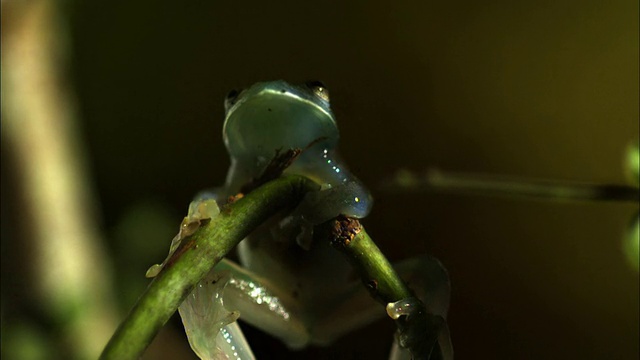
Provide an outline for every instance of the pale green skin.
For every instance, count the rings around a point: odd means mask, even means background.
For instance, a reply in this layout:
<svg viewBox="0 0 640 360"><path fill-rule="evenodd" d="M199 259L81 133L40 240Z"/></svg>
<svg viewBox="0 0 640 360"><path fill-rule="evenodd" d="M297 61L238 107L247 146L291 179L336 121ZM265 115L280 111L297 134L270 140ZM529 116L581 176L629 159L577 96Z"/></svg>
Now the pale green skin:
<svg viewBox="0 0 640 360"><path fill-rule="evenodd" d="M360 218L365 217L371 209L372 199L367 189L347 169L339 158L335 150L339 138L339 134L336 122L327 100L313 93L310 89L303 86L292 86L283 81L274 81L256 84L240 93L235 102L226 104L226 118L223 131L223 138L231 159L231 166L228 173L224 191L231 194L238 193L240 187L259 175L278 149L285 150L294 148L305 149L302 153L285 172L289 174L300 174L315 180L329 190L323 192L314 199L306 199L307 203L313 203L312 210L305 211L305 216L315 223L325 221L339 214Z"/></svg>
<svg viewBox="0 0 640 360"><path fill-rule="evenodd" d="M340 253L330 247L327 241L312 241L313 226L341 214L361 218L368 214L372 201L369 193L341 162L335 151L339 135L336 123L328 101L304 86L292 86L282 80L255 84L242 92L233 103L227 102L223 138L232 159L225 186L195 199L190 208L206 208L197 205L215 198L221 200L237 193L243 185L259 175L278 149L304 148L321 137L299 157L284 173L304 175L318 182L324 190L308 195L290 215L277 217L266 223L238 245L241 266L225 259L212 272L228 272L232 278L225 286L209 286L208 298L224 295L225 308L239 312L242 319L280 339L293 349L301 348L310 344L327 345L340 336L384 316L385 312L370 296L352 273L352 268ZM438 261L428 256L398 264L397 268L424 302L431 313L445 317L449 300L449 285L447 273ZM182 318L191 333L209 333L204 323L188 323L183 319L194 318L188 313ZM199 219L218 215L214 213L189 215ZM399 359L407 355L404 351L395 351L392 358ZM198 311L210 312L221 307L221 303ZM452 358L449 343L443 351L447 359ZM220 317L211 326L218 328L225 318ZM198 353L212 352L200 346Z"/></svg>

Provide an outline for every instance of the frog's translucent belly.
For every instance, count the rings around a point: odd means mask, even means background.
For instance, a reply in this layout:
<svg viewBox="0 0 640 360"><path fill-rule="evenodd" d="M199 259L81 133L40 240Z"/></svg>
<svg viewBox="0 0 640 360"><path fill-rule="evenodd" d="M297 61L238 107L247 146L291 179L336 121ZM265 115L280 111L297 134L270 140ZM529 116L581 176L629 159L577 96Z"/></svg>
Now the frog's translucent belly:
<svg viewBox="0 0 640 360"><path fill-rule="evenodd" d="M238 254L241 262L245 268L257 274L268 274L269 278L283 289L287 289L295 300L304 305L306 314L299 314L303 317L320 316L337 296L334 295L344 290L344 286L353 283L352 269L344 257L335 251L330 245L328 241L320 242L312 242L309 249L304 249L287 236L296 236L295 229L284 229L282 233L275 230L281 228L278 222L281 218L275 218L270 222L265 224L240 243L238 247ZM280 239L281 234L286 237Z"/></svg>

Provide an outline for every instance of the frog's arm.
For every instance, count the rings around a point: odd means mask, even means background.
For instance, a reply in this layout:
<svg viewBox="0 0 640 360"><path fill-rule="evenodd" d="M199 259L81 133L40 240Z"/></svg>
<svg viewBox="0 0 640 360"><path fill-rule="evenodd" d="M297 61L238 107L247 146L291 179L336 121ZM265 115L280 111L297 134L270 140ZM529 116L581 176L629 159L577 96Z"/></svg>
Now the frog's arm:
<svg viewBox="0 0 640 360"><path fill-rule="evenodd" d="M292 349L298 349L310 344L321 345L327 345L343 335L368 324L384 316L379 306L367 293L359 282L353 282L336 295L332 304L321 317L314 319L309 319L304 312L305 304L299 303L291 291L283 289L263 278L241 267L228 259L224 259L216 266L215 271L229 272L232 279L229 283L224 293L224 301L232 307L239 310L241 319L258 328L280 339Z"/></svg>

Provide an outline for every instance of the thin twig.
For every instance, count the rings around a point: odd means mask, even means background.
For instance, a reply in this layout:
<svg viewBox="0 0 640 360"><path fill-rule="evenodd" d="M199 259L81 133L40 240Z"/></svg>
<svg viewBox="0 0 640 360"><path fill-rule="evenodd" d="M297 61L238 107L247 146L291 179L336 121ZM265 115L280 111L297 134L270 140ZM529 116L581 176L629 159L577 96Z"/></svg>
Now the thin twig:
<svg viewBox="0 0 640 360"><path fill-rule="evenodd" d="M411 291L400 278L392 266L370 237L357 219L340 216L329 222L331 244L345 255L360 275L363 282L373 297L384 306L414 296ZM404 345L411 353L414 360L423 359L441 359L441 352L437 340L439 331L444 321L443 317L427 314L424 304L420 303L412 315L400 317L395 321L400 335L406 340Z"/></svg>

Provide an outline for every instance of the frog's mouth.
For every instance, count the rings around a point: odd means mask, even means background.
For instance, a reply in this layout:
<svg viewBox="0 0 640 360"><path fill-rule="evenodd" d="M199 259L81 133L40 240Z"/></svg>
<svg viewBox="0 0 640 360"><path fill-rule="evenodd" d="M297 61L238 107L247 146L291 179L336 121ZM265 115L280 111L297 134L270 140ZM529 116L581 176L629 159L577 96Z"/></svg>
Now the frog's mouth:
<svg viewBox="0 0 640 360"><path fill-rule="evenodd" d="M332 148L338 143L338 130L332 114L328 104L316 99L299 89L282 82L282 86L259 87L255 86L246 90L236 104L228 110L223 132L224 140L229 152L232 157L249 159L264 158L270 158L276 149L305 148L310 144L321 139L324 147Z"/></svg>

